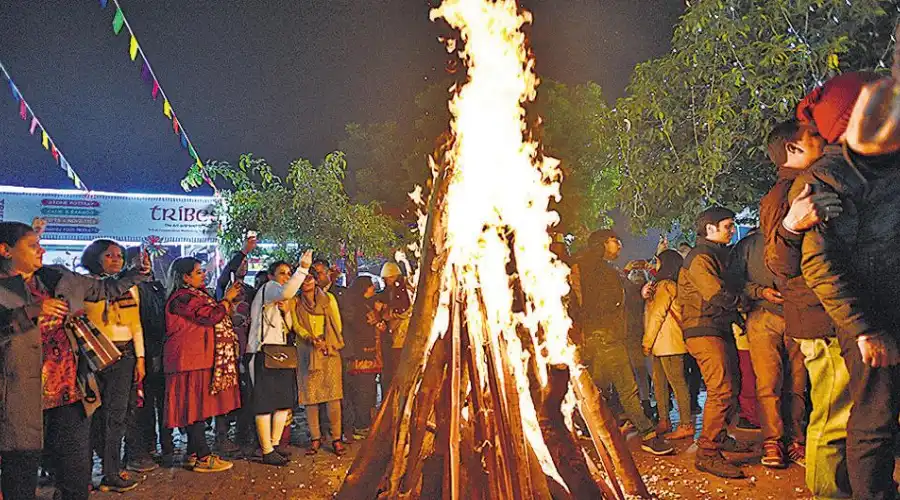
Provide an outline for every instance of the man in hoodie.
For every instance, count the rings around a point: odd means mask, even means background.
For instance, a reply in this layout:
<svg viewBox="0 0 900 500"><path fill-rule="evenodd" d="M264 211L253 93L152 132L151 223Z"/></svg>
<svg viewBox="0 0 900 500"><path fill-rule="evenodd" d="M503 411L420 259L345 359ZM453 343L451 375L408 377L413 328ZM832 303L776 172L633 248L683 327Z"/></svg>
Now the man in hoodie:
<svg viewBox="0 0 900 500"><path fill-rule="evenodd" d="M884 277L884 269L894 269L900 262L895 242L900 230L900 158L897 154L875 157L862 156L846 146L846 127L855 101L863 86L878 78L870 73L850 73L834 78L807 96L798 108L798 118L813 121L829 145L820 159L793 183L790 195L807 191L836 193L844 209L842 216L826 222L796 238L802 251L801 266L803 277L837 327L837 335L850 376L849 389L852 402L847 428L847 463L853 498L880 499L896 498L897 488L893 480L894 460L894 443L898 436L900 366L900 311L896 306L900 298L900 281Z"/></svg>
<svg viewBox="0 0 900 500"><path fill-rule="evenodd" d="M678 281L678 298L682 308L682 327L688 351L696 359L707 388L707 396L703 416L703 427L697 443L698 448L695 465L698 470L727 478L744 478L743 470L727 461L721 452L746 453L752 449L745 443L740 443L726 432L727 419L733 412L735 405L736 352L732 328L737 319L737 312L742 294L734 292L726 283L729 260L728 244L735 233L734 212L724 207L712 207L699 214L697 221L697 243L685 259Z"/></svg>

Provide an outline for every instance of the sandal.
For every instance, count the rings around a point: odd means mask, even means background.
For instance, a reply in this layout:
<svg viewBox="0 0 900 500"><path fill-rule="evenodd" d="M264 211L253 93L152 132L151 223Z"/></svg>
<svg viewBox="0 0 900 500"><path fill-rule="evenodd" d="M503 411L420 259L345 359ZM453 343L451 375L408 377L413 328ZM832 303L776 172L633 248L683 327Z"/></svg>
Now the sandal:
<svg viewBox="0 0 900 500"><path fill-rule="evenodd" d="M321 446L321 439L312 439L308 448L306 451L306 455L309 456L317 454Z"/></svg>
<svg viewBox="0 0 900 500"><path fill-rule="evenodd" d="M346 452L346 448L343 443L340 439L333 441L333 451L336 456L343 456Z"/></svg>

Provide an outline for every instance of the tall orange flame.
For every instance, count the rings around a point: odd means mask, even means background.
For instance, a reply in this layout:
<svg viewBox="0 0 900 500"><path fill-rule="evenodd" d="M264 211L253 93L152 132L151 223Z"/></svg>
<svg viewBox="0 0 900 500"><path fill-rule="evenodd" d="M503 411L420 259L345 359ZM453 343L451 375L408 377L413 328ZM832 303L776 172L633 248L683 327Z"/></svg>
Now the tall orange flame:
<svg viewBox="0 0 900 500"><path fill-rule="evenodd" d="M538 143L529 137L523 104L535 99L538 80L534 70L534 59L527 49L523 28L532 18L512 0L446 0L431 12L432 21L441 17L460 33L460 42L446 40L448 51L457 53L467 67L467 81L456 90L450 104L453 145L442 160L450 171L447 198L447 221L445 246L449 252L439 313L432 332L432 342L448 331L451 287L470 298L479 297L484 301L467 300L466 320L471 335L486 342L495 353L504 346L510 359L523 361L513 365L525 435L546 473L562 484L539 429L537 413L530 394L526 366L532 361L528 352L536 352L539 383L546 385L548 365L560 363L575 368L574 349L567 338L571 323L562 300L569 291L568 268L551 253L549 228L558 222L558 215L548 207L551 199L559 199L560 172L557 160L540 155ZM512 259L515 263L514 276L520 284L525 303L522 312L513 312L515 298L508 266ZM516 328L527 330L532 346L523 346Z"/></svg>

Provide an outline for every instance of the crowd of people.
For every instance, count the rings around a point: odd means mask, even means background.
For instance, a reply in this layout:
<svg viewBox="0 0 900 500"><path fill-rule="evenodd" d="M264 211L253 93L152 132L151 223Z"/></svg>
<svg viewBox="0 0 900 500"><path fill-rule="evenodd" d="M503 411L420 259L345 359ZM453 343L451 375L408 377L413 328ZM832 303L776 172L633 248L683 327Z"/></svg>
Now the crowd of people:
<svg viewBox="0 0 900 500"><path fill-rule="evenodd" d="M53 481L62 499L87 499L91 489L94 452L103 466L99 490L125 493L139 485L133 474L176 465L175 430L187 438L181 461L183 468L203 474L231 470L234 457L243 457L276 467L288 465L294 410L305 411L310 440L305 453L312 456L322 450L323 430L327 430L326 448L338 456L346 453L344 442L365 437L374 415L379 383L384 393L397 364L410 315L411 302L406 280L397 264L388 262L381 272L386 286L379 293L371 276L359 276L349 289L335 287L336 269L307 250L295 265L279 260L257 275L255 286L247 285L248 257L258 244L252 235L226 264L218 280L210 283L203 262L192 257L175 258L163 280L152 276L150 257L138 247L127 248L112 240L95 240L83 250L80 274L59 266L44 266L40 238L44 223L37 218L31 226L18 222L0 222L0 487L4 500L35 499L40 470ZM215 430L214 446L207 441L207 430Z"/></svg>
<svg viewBox="0 0 900 500"><path fill-rule="evenodd" d="M584 249L570 258L566 244L557 242L550 249L571 266L571 294L566 300L575 325L571 335L600 390L618 409L624 432L637 431L644 451L658 456L674 453L673 441L697 440L696 469L725 478L745 477L737 462L760 449L729 434L729 428L757 429L762 436L761 464L770 468L804 465L808 489L818 498L888 499L898 496L893 478L895 442L900 432L900 350L898 343L900 284L884 276L893 267L900 224L900 169L892 141L870 142L861 153L848 140L847 130L858 98L878 77L869 73L847 73L828 80L799 103L796 118L774 126L766 143L778 179L759 204L760 227L731 245L736 233L735 212L713 205L696 216L696 244L662 242L650 265L615 268L623 244L613 230L594 231ZM382 269L383 291L370 276L357 276L348 288L335 286L336 270L306 251L296 263L274 261L248 285L248 257L258 244L252 234L226 264L217 282L209 283L203 263L191 256L174 259L164 280L154 276L147 252L108 240L93 241L82 253L83 274L42 263L41 219L32 223L0 222L0 485L5 500L34 499L40 469L51 475L63 499L88 498L94 452L102 462L101 491L127 492L139 484L128 472L175 466L174 430L187 437L182 467L200 473L228 471L239 454L273 467L289 464L294 411L304 411L310 439L305 454L346 453L345 441L364 437L373 420L379 385L385 393L400 361L412 309L409 287L399 265L388 261ZM702 411L702 428L696 433L694 415ZM215 430L214 446L207 441L207 429Z"/></svg>
<svg viewBox="0 0 900 500"><path fill-rule="evenodd" d="M893 134L871 135L861 148L848 138L848 126L863 130L890 129L890 124L860 124L853 121L887 119L866 97L888 88L880 102L889 102L894 83L869 72L854 72L835 76L806 96L798 106L795 118L775 125L767 137L767 149L778 179L759 204L760 226L731 246L736 232L735 212L720 206L711 206L696 216L696 244L681 243L676 251L661 243L650 272L620 271L613 265L623 246L615 233L605 229L592 234L587 249L569 258L563 245L555 247L558 255L571 263L573 296L569 301L583 358L600 390L620 405L620 416L641 435L641 449L659 456L675 452L671 441L694 438L692 364L696 363L706 389L695 461L696 469L729 479L746 476L738 464L757 453L764 467L785 468L792 462L805 467L806 485L816 498L889 499L899 496L893 477L900 402L894 391L900 387L900 315L896 306L900 292L895 280L885 279L893 267L900 222L900 162ZM652 361L652 384L658 412L647 412L640 380L645 360L628 355L637 341ZM730 426L761 432L762 449L729 433ZM677 404L678 426L672 427L670 386ZM643 323L629 320L634 314L643 314Z"/></svg>

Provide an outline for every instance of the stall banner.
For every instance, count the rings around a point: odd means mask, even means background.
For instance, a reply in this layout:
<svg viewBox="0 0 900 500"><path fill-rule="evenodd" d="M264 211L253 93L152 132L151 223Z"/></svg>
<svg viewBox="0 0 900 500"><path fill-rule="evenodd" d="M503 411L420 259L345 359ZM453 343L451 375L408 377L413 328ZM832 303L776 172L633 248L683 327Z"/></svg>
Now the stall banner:
<svg viewBox="0 0 900 500"><path fill-rule="evenodd" d="M43 217L47 223L43 240L70 240L89 241L99 238L106 238L125 243L143 243L151 239L169 244L215 244L219 224L215 214L216 197L105 193L93 192L89 195L73 190L58 190L0 186L0 220L30 223L34 217Z"/></svg>

